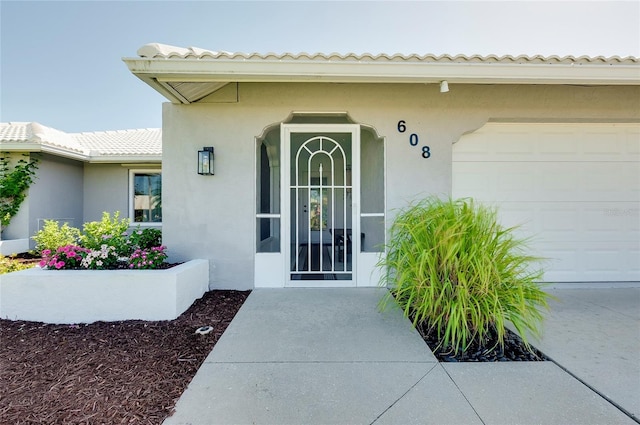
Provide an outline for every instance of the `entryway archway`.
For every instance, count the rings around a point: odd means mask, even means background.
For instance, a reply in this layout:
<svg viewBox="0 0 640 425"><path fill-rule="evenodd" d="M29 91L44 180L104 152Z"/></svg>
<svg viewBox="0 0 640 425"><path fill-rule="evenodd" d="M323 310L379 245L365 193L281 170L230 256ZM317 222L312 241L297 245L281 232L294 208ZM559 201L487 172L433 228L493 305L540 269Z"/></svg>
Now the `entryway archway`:
<svg viewBox="0 0 640 425"><path fill-rule="evenodd" d="M375 286L378 282L378 275L374 269L385 243L384 160L384 140L369 127L333 119L328 123L316 118L300 124L295 115L290 122L272 126L256 142L256 197L257 201L256 226L255 287L308 286L318 287L335 286ZM360 166L363 159L367 164L366 170Z"/></svg>
<svg viewBox="0 0 640 425"><path fill-rule="evenodd" d="M355 124L282 124L282 135L286 155L283 162L283 179L290 195L285 200L285 211L289 212L287 219L289 223L283 239L288 242L289 272L285 281L288 286L310 285L321 286L330 282L334 286L339 281L341 285L355 285L354 266L358 256L351 255L354 249L359 250L359 241L353 241L352 234L359 234L359 223L353 216L358 212L353 200L353 193L359 193L359 178L352 178L359 175L359 153L360 141L359 126Z"/></svg>

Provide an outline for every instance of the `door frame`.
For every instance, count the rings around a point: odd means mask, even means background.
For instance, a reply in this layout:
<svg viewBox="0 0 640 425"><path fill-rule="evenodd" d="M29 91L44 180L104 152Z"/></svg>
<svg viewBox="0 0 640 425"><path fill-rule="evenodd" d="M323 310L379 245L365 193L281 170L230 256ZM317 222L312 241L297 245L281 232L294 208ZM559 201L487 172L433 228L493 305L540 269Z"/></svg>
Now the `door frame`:
<svg viewBox="0 0 640 425"><path fill-rule="evenodd" d="M360 235L360 124L286 124L282 123L281 128L281 202L281 239L284 263L282 264L284 287L357 287L357 270L358 254L360 250L360 237L352 238L352 280L329 280L319 281L291 280L290 266L291 256L291 197L290 193L291 179L291 133L298 133L333 133L351 133L352 139L351 165L352 207L352 234Z"/></svg>

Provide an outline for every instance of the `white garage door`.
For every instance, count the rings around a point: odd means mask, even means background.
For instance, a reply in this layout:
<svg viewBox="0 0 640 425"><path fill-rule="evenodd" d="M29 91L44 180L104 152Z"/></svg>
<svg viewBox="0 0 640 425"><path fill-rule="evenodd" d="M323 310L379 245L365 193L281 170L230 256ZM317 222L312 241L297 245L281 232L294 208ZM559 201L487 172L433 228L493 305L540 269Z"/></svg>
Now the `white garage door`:
<svg viewBox="0 0 640 425"><path fill-rule="evenodd" d="M489 123L477 131L462 137L453 147L453 198L472 197L481 202L497 206L502 223L507 226L522 225L517 234L533 238L530 245L536 254L547 258L545 280L549 282L589 282L640 281L640 124L539 124Z"/></svg>

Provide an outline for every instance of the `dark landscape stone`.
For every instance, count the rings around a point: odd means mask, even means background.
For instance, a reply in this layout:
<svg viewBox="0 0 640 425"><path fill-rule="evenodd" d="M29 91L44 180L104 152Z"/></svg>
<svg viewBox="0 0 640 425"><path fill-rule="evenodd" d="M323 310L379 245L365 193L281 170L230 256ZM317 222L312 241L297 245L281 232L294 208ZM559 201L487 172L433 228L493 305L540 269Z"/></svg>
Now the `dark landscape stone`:
<svg viewBox="0 0 640 425"><path fill-rule="evenodd" d="M442 347L441 340L437 337L436 332L429 330L429 326L425 324L418 324L417 329L420 334L429 347L440 362L484 362L507 361L543 361L550 360L542 352L531 345L527 347L518 335L507 329L504 340L504 348L499 347L497 343L497 335L495 330L490 330L486 341L482 344L472 343L465 353L454 354L452 347Z"/></svg>

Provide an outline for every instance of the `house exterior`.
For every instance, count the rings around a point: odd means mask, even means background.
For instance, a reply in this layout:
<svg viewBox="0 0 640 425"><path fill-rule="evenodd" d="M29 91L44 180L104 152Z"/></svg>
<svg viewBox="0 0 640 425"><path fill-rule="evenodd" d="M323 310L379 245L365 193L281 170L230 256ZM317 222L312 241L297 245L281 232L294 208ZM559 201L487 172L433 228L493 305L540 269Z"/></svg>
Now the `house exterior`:
<svg viewBox="0 0 640 425"><path fill-rule="evenodd" d="M375 265L384 248L388 229L399 209L424 196L470 197L498 207L504 225L521 224L520 235L531 236L534 253L547 257L545 281L565 283L640 282L640 65L637 58L377 55L241 54L150 44L139 49L137 57L124 59L131 72L169 99L163 107L163 237L173 261L201 258L211 260L210 288L240 288L296 286L375 286L380 272ZM198 175L198 151L214 147L214 175Z"/></svg>
<svg viewBox="0 0 640 425"><path fill-rule="evenodd" d="M8 255L27 251L35 246L31 238L42 226L45 219L54 220L81 228L84 222L100 220L103 212L121 211L121 217L130 217L133 224L159 226L161 222L158 204L150 205L151 189L160 187L161 169L161 129L149 129L80 133L67 133L33 122L0 123L0 152L15 162L24 155L39 159L35 182L31 186L27 197L7 228L3 229L0 241L0 254Z"/></svg>
<svg viewBox="0 0 640 425"><path fill-rule="evenodd" d="M531 236L534 253L547 257L545 281L573 283L640 282L640 65L637 58L448 56L241 54L150 44L139 49L137 58L124 59L131 72L170 100L163 107L163 237L176 261L202 257L211 260L211 287L244 289L256 287L309 286L369 286L378 284L376 264L396 212L414 200L428 196L467 197L498 206L504 225L521 224L520 235ZM206 147L215 147L214 175L197 174L197 152Z"/></svg>

